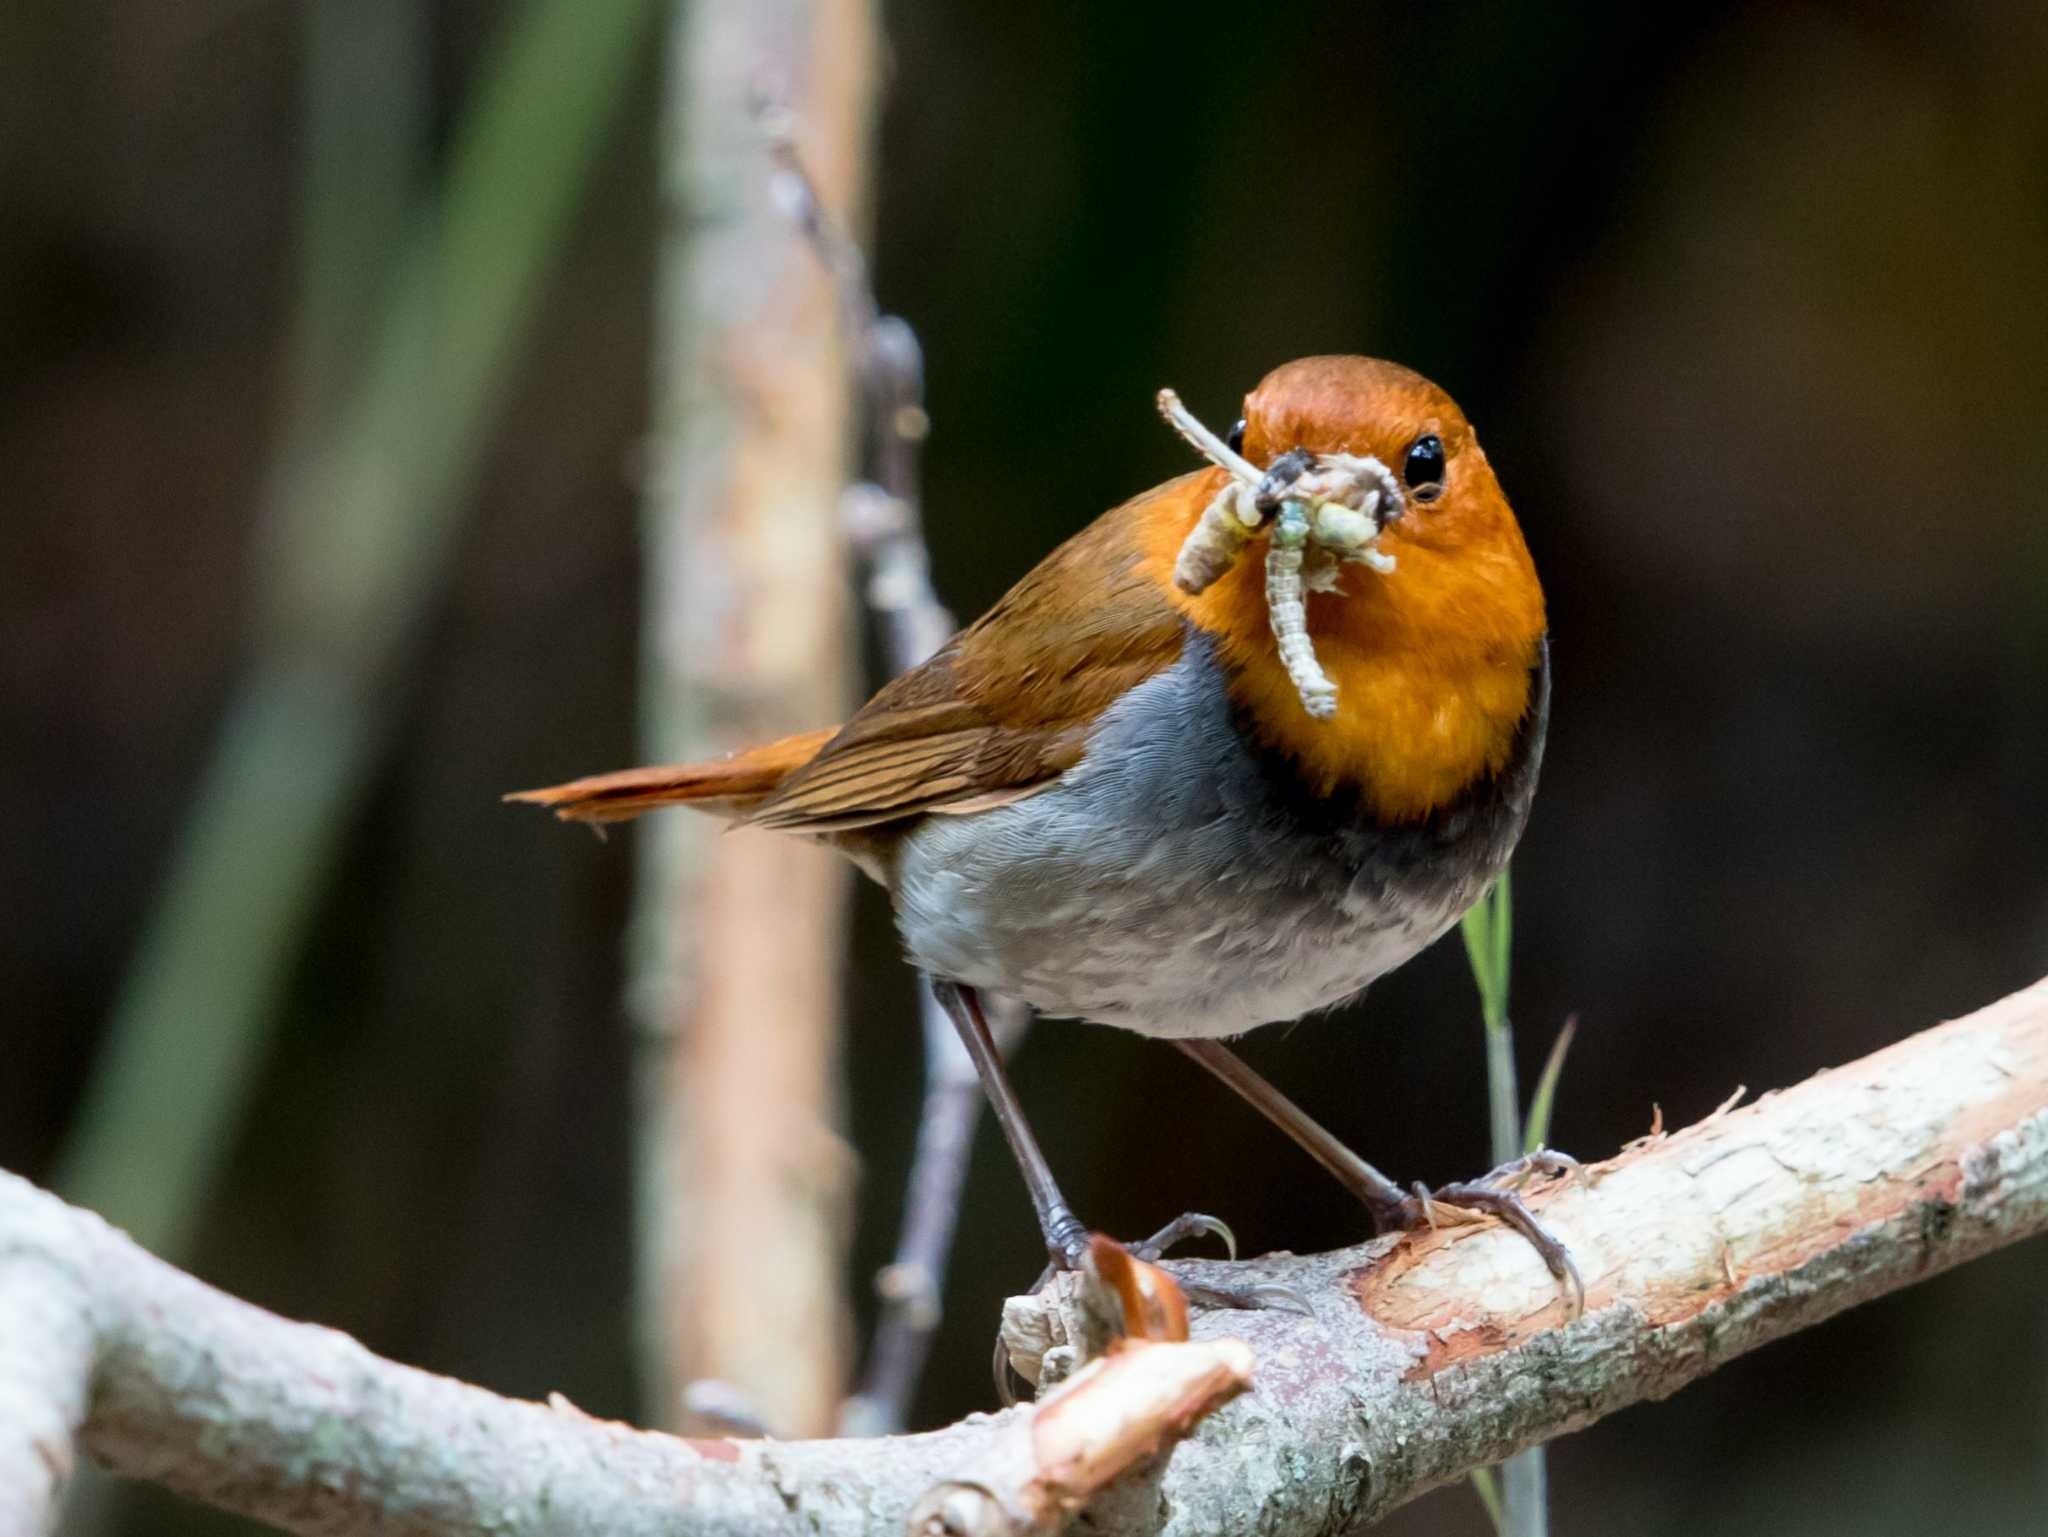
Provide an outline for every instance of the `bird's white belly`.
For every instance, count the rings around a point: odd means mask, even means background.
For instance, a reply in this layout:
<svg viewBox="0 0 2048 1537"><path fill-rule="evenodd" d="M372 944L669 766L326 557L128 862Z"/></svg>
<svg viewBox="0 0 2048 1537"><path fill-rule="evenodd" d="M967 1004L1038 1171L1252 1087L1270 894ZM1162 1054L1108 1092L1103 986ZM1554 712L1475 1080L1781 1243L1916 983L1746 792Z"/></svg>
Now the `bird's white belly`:
<svg viewBox="0 0 2048 1537"><path fill-rule="evenodd" d="M904 835L892 871L899 925L912 961L926 972L1023 1000L1045 1014L1077 1017L1166 1037L1228 1036L1342 1002L1443 934L1500 869L1520 829L1529 795L1502 796L1452 826L1394 830L1320 815L1249 751L1232 727L1221 674L1198 635L1180 661L1118 702L1099 722L1083 762L1050 789L1006 807L955 817L931 816Z"/></svg>

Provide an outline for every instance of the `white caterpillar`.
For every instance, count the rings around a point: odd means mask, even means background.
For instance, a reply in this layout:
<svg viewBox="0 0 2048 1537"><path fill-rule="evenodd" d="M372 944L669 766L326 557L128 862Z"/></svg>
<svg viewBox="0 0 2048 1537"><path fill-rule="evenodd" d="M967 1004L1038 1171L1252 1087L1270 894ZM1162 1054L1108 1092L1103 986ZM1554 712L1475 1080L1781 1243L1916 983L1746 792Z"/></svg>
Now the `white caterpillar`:
<svg viewBox="0 0 2048 1537"><path fill-rule="evenodd" d="M1335 714L1337 689L1319 664L1308 631L1303 562L1312 527L1306 502L1290 498L1283 503L1270 538L1266 564L1266 594L1271 624L1281 660L1309 715L1326 720Z"/></svg>
<svg viewBox="0 0 2048 1537"><path fill-rule="evenodd" d="M1225 573L1263 522L1245 485L1233 478L1205 510L1195 529L1189 534L1177 556L1174 575L1177 586L1191 595L1199 594Z"/></svg>

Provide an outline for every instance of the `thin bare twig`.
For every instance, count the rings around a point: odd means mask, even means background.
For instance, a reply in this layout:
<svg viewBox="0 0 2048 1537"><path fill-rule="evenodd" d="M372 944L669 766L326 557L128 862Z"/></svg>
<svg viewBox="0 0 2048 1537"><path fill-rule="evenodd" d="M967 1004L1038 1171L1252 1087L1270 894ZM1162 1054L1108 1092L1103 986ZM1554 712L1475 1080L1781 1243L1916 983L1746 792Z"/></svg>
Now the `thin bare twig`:
<svg viewBox="0 0 2048 1537"><path fill-rule="evenodd" d="M786 109L764 97L757 100L757 115L776 165L775 196L789 217L801 228L833 281L862 394L872 477L849 488L842 504L847 534L869 566L868 603L882 621L889 663L898 673L919 665L950 638L956 622L934 591L922 526L919 462L930 423L925 409L923 351L914 329L901 317L881 312L871 286L867 260L859 245L831 215L798 153Z"/></svg>

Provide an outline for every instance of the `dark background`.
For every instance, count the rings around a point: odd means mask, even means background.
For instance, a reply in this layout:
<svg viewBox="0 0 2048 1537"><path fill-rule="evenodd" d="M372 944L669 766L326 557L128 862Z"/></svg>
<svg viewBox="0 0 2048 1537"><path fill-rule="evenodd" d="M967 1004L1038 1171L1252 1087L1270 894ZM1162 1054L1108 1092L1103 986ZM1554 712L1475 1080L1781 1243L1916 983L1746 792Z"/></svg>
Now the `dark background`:
<svg viewBox="0 0 2048 1537"><path fill-rule="evenodd" d="M1566 1013L1581 1016L1554 1139L1585 1156L1706 1112L1736 1085L1780 1086L2014 990L2048 969L2048 14L2034 4L1737 6L966 6L905 0L885 8L893 49L873 241L880 298L920 328L930 361L929 525L940 590L969 615L1099 509L1188 465L1149 407L1166 382L1217 423L1265 369L1300 352L1364 350L1418 366L1460 398L1516 505L1550 593L1558 688L1544 790L1517 865L1515 1010L1526 1082ZM378 744L188 1261L201 1275L270 1307L348 1328L377 1350L526 1396L559 1389L596 1414L631 1414L627 1093L620 960L632 852L496 806L499 790L630 760L638 597L634 476L647 417L660 50L649 49L494 418L451 581L378 708ZM0 10L0 791L10 829L0 843L0 1164L48 1179L248 643L260 508L286 419L303 16L291 3L10 0ZM1554 1448L1554 1526L1561 1534L2038 1531L2048 1517L2048 1255L2035 1243L1845 1317ZM1170 1051L1117 1033L1052 1023L1030 1041L1018 1077L1077 1207L1110 1231L1143 1232L1189 1205L1226 1214L1251 1249L1332 1247L1362 1231L1343 1193ZM1254 1038L1245 1054L1390 1172L1442 1181L1485 1163L1481 1030L1463 955L1443 944L1345 1014ZM877 895L863 891L851 974L850 1134L863 1162L856 1290L888 1250L920 1081L911 998ZM934 1422L983 1405L996 1300L1035 1270L1038 1246L1016 1176L990 1137L975 1164L950 1310L920 1411ZM509 4L425 0L435 149ZM1398 1515L1388 1531L1482 1532L1472 1496L1451 1490ZM131 1503L132 1530L221 1531L232 1525L155 1497Z"/></svg>

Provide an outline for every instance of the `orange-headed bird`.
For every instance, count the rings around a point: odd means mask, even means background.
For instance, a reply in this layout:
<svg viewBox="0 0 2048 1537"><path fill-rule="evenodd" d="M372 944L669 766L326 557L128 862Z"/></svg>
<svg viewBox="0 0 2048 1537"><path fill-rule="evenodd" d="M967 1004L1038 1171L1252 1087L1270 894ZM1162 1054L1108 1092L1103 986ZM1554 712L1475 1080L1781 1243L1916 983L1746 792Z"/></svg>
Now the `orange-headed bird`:
<svg viewBox="0 0 2048 1537"><path fill-rule="evenodd" d="M981 994L1172 1040L1262 1110L1359 1195L1383 1229L1428 1221L1430 1197L1408 1194L1341 1145L1220 1044L1222 1039L1348 1000L1449 930L1503 869L1525 825L1543 753L1550 687L1544 597L1518 524L1468 421L1444 391L1403 366L1361 357L1324 355L1278 367L1249 394L1225 459L1261 479L1237 539L1280 542L1291 490L1364 465L1373 561L1326 558L1307 587L1304 637L1335 696L1313 708L1287 650L1272 561L1228 560L1196 582L1176 562L1233 478L1224 466L1178 477L1111 510L1056 550L926 662L890 682L845 724L712 761L602 775L513 797L598 823L673 804L825 841L889 890L904 947L960 1031L1025 1175L1054 1262L1075 1265L1089 1237L1064 1200L1009 1084L983 1015ZM1493 1177L1442 1189L1435 1199L1492 1211L1526 1233L1556 1274L1576 1282L1567 1254Z"/></svg>

